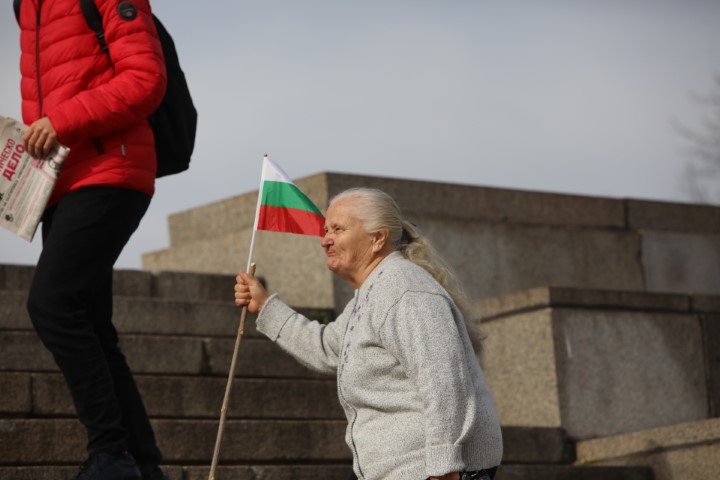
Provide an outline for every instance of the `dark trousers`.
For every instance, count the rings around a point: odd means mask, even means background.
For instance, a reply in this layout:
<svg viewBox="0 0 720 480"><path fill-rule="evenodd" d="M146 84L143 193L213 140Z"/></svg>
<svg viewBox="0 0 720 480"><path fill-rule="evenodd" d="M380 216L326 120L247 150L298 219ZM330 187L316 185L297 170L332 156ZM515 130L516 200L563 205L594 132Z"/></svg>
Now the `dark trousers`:
<svg viewBox="0 0 720 480"><path fill-rule="evenodd" d="M118 335L112 322L113 304L112 275L115 262L149 206L150 197L140 192L121 188L93 187L78 190L67 195L45 213L42 224L43 248L36 267L27 303L30 318L41 340L53 356L65 379L73 399L79 420L86 427L88 436L88 453L130 451L141 466L160 464L161 458L143 402L125 358L118 345Z"/></svg>

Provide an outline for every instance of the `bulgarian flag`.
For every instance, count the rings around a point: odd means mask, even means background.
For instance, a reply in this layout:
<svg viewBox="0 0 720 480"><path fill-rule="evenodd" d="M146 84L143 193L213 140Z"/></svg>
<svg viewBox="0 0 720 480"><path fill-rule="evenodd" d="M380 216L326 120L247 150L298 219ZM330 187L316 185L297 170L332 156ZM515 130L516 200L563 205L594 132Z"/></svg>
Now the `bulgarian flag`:
<svg viewBox="0 0 720 480"><path fill-rule="evenodd" d="M308 197L293 183L279 165L272 161L265 155L263 162L261 183L255 220L254 230L261 230L319 236L324 237L324 218L320 211Z"/></svg>

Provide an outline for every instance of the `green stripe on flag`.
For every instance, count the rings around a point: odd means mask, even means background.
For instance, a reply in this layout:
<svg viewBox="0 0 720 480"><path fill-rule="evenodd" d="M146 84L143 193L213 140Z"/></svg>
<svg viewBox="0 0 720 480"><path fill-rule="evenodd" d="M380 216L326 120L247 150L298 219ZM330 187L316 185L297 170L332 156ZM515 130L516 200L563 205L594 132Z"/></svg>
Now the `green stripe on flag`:
<svg viewBox="0 0 720 480"><path fill-rule="evenodd" d="M313 212L322 215L320 211L308 197L292 183L272 181L266 180L263 184L263 197L261 203L263 205L278 207L291 208Z"/></svg>

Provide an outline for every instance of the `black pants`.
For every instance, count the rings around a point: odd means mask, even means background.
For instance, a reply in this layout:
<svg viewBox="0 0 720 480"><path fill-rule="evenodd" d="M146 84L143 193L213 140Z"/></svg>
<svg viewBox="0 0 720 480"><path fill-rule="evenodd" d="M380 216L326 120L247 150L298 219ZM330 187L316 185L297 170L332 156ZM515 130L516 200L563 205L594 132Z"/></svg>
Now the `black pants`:
<svg viewBox="0 0 720 480"><path fill-rule="evenodd" d="M27 306L34 327L43 343L52 354L65 379L73 399L79 420L86 427L88 436L88 453L130 451L141 466L158 465L162 459L145 408L125 358L118 345L118 335L112 322L113 294L112 286L113 266L149 206L150 197L140 192L118 188L94 187L81 189L65 196L45 213L42 224L43 249L39 258L30 290Z"/></svg>

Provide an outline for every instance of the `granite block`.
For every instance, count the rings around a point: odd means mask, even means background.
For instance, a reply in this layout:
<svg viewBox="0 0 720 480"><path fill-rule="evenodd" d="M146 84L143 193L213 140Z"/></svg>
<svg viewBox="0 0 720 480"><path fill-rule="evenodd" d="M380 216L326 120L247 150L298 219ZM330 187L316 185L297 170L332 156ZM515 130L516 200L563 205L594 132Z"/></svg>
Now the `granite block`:
<svg viewBox="0 0 720 480"><path fill-rule="evenodd" d="M198 374L204 372L206 353L202 338L171 336L123 335L120 339L120 346L126 357L130 368L134 373L164 374L168 373L177 374Z"/></svg>
<svg viewBox="0 0 720 480"><path fill-rule="evenodd" d="M18 373L0 372L0 416L24 416L29 414L32 409L31 378L29 374L25 373Z"/></svg>
<svg viewBox="0 0 720 480"><path fill-rule="evenodd" d="M657 232L643 232L642 237L642 260L647 291L660 292L674 292L690 294L720 295L720 234L709 235Z"/></svg>
<svg viewBox="0 0 720 480"><path fill-rule="evenodd" d="M42 371L58 371L52 355L45 348L40 341L35 332L21 332L9 331L3 332L0 336L0 371L21 371L25 372Z"/></svg>
<svg viewBox="0 0 720 480"><path fill-rule="evenodd" d="M0 265L0 290L21 291L29 289L34 272L34 266L28 265L7 264L3 265Z"/></svg>
<svg viewBox="0 0 720 480"><path fill-rule="evenodd" d="M216 471L216 478L230 478L236 480L356 480L349 461L342 465L264 465L242 466L219 466ZM186 467L184 480L207 480L209 475L209 467Z"/></svg>
<svg viewBox="0 0 720 480"><path fill-rule="evenodd" d="M504 464L498 470L495 480L610 480L654 480L652 469L648 467L586 466L570 465L536 465Z"/></svg>
<svg viewBox="0 0 720 480"><path fill-rule="evenodd" d="M701 320L703 341L702 340L708 393L709 413L710 417L720 417L720 314L705 314L700 316Z"/></svg>
<svg viewBox="0 0 720 480"><path fill-rule="evenodd" d="M183 301L160 299L145 299L116 297L114 304L114 322L118 330L123 333L166 335L197 336L221 336L234 338L237 334L241 314L241 310L232 304L231 298L225 302L211 302ZM260 335L255 328L255 315L248 315L244 331L244 337L256 337Z"/></svg>
<svg viewBox="0 0 720 480"><path fill-rule="evenodd" d="M568 464L573 462L575 458L574 445L562 428L524 427L510 426L503 425L502 433L503 437L503 463Z"/></svg>
<svg viewBox="0 0 720 480"><path fill-rule="evenodd" d="M690 204L640 200L626 200L628 221L628 228L638 230L661 231L683 233L693 233L720 234L720 206Z"/></svg>
<svg viewBox="0 0 720 480"><path fill-rule="evenodd" d="M673 480L679 478L691 478L695 480L715 480L720 469L720 419L716 418L597 439L578 442L576 449L579 462L600 465L612 465L623 466L640 465L652 467L656 480Z"/></svg>
<svg viewBox="0 0 720 480"><path fill-rule="evenodd" d="M204 301L208 300L232 303L234 291L235 275L206 274L196 273L162 271L153 276L153 296L157 297L187 301L192 300L199 300Z"/></svg>
<svg viewBox="0 0 720 480"><path fill-rule="evenodd" d="M487 322L482 325L482 331L485 336L484 344L483 367L487 382L494 396L499 417L502 425L511 426L561 427L561 416L559 400L557 395L558 383L552 328L552 312L549 308L532 312L519 314L511 318Z"/></svg>
<svg viewBox="0 0 720 480"><path fill-rule="evenodd" d="M0 330L27 330L32 329L32 326L26 305L27 301L27 293L22 291L0 291Z"/></svg>
<svg viewBox="0 0 720 480"><path fill-rule="evenodd" d="M345 419L339 403L334 380L258 379L234 378L227 418L322 419ZM225 377L170 376L164 375L136 375L135 379L149 415L153 418L192 418L219 419L227 382ZM33 414L45 417L74 415L74 407L63 378L60 374L33 374L32 389L32 399L27 398L27 405L33 404ZM0 385L10 385L5 380L9 374L0 374ZM12 387L19 393L24 392L17 386ZM28 406L25 412L31 412Z"/></svg>
<svg viewBox="0 0 720 480"><path fill-rule="evenodd" d="M613 309L685 313L696 310L717 298L720 302L720 297L702 297L702 304L695 307L696 301L688 296L679 294L665 294L637 291L624 291L555 287L540 287L506 295L479 300L475 304L473 308L478 319L487 320L520 312L550 307L562 307L567 308L574 307L594 309Z"/></svg>
<svg viewBox="0 0 720 480"><path fill-rule="evenodd" d="M151 272L125 269L119 269L114 271L113 278L113 292L115 296L150 297L152 294L152 287L153 277Z"/></svg>
<svg viewBox="0 0 720 480"><path fill-rule="evenodd" d="M222 457L225 462L233 463L296 462L331 462L348 461L352 456L344 441L346 420L308 421L283 420L279 421L232 420L225 423L222 447ZM208 464L211 458L216 438L218 423L214 421L157 420L153 422L159 446L164 453L165 461L170 463L181 462L188 464Z"/></svg>
<svg viewBox="0 0 720 480"><path fill-rule="evenodd" d="M61 464L69 462L78 465L86 458L86 434L81 424L76 420L52 420L0 419L0 449L3 453L0 457L0 465L8 466L42 464Z"/></svg>
<svg viewBox="0 0 720 480"><path fill-rule="evenodd" d="M702 419L708 416L707 398L702 349L689 347L703 345L700 322L697 316L680 314L566 309L555 309L553 313L553 337L562 425L571 437L581 439L599 437Z"/></svg>
<svg viewBox="0 0 720 480"><path fill-rule="evenodd" d="M317 378L334 379L334 375L321 374L304 367L288 354L281 350L279 346L265 339L257 339L249 338L241 342L237 359L236 375L246 377L268 377ZM221 376L228 376L235 344L234 340L218 339L205 339L203 343L205 350L205 373Z"/></svg>
<svg viewBox="0 0 720 480"><path fill-rule="evenodd" d="M692 295L691 298L691 307L693 312L706 313L720 313L720 295Z"/></svg>
<svg viewBox="0 0 720 480"><path fill-rule="evenodd" d="M406 215L429 217L448 217L496 222L609 227L621 228L624 224L624 208L622 201L603 198L529 191L504 189L403 179L327 173L327 196L331 197L349 188L360 187L379 188L392 196Z"/></svg>
<svg viewBox="0 0 720 480"><path fill-rule="evenodd" d="M223 461L235 463L292 462L347 462L350 458L350 452L344 442L345 420L299 421L293 420L231 420L226 422L222 448ZM0 448L3 454L0 458L0 465L54 464L79 463L85 459L86 436L82 425L75 419L0 419ZM152 424L166 463L210 464L219 424L216 420L153 420Z"/></svg>

